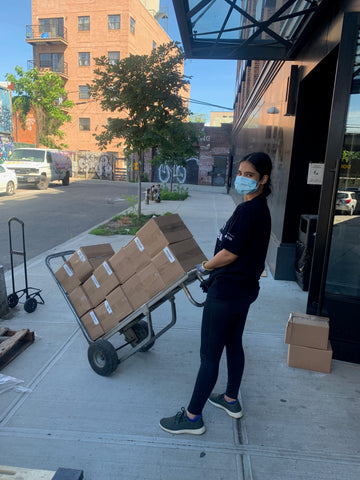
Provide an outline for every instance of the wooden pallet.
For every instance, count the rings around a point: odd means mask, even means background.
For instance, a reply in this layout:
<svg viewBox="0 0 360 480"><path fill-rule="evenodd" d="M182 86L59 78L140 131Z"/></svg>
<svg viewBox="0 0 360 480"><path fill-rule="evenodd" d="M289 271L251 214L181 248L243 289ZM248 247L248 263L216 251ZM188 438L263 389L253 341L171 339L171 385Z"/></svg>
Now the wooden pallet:
<svg viewBox="0 0 360 480"><path fill-rule="evenodd" d="M14 467L8 466L4 466L0 465L0 480L26 480L49 480L53 479L55 473L54 471L38 470L33 470L25 468Z"/></svg>
<svg viewBox="0 0 360 480"><path fill-rule="evenodd" d="M28 329L14 330L4 327L0 327L0 370L10 362L32 343L34 342L35 337L34 332L32 332Z"/></svg>
<svg viewBox="0 0 360 480"><path fill-rule="evenodd" d="M0 465L0 480L68 480L84 480L83 471L79 470L64 468L60 467L55 471L41 470L16 467Z"/></svg>

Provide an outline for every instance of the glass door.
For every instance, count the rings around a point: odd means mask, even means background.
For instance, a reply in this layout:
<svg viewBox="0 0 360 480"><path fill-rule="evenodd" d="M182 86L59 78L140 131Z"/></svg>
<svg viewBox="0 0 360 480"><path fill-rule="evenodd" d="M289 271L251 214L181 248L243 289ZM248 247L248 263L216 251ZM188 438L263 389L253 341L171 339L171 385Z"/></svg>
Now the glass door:
<svg viewBox="0 0 360 480"><path fill-rule="evenodd" d="M330 337L334 359L360 363L360 185L360 15L356 13L344 14L343 28L339 45L334 86L326 147L324 175L319 205L318 220L311 273L308 301L307 313L326 316L330 319Z"/></svg>
<svg viewBox="0 0 360 480"><path fill-rule="evenodd" d="M356 50L353 65L351 89L349 99L341 157L338 167L337 186L334 197L333 220L322 310L322 314L330 317L330 338L333 346L335 358L360 363L360 34L358 31L357 35Z"/></svg>
<svg viewBox="0 0 360 480"><path fill-rule="evenodd" d="M325 290L327 294L350 296L360 299L360 91L357 86L351 93L342 155L337 190L329 259ZM359 60L360 58L360 47L359 49Z"/></svg>

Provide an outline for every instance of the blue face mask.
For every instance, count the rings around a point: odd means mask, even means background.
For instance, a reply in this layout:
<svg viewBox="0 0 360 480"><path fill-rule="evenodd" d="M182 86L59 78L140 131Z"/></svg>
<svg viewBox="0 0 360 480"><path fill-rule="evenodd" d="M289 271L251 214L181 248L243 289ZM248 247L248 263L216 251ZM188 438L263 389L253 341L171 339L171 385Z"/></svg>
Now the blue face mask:
<svg viewBox="0 0 360 480"><path fill-rule="evenodd" d="M236 191L241 195L249 194L254 193L257 189L257 182L254 180L250 178L242 176L237 176L234 184Z"/></svg>

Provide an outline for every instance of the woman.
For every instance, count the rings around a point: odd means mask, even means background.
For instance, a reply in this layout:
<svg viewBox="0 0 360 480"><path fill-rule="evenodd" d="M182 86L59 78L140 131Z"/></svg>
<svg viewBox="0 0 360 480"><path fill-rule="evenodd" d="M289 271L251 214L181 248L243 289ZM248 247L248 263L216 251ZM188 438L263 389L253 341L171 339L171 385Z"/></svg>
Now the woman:
<svg viewBox="0 0 360 480"><path fill-rule="evenodd" d="M206 281L207 298L204 307L202 322L200 355L201 363L192 396L187 411L183 408L176 416L160 419L160 427L167 432L177 434L185 433L200 434L205 432L202 411L207 400L213 405L222 409L233 418L241 418L243 414L241 406L237 399L244 368L244 352L242 344L242 337L248 311L251 304L256 300L259 290L259 279L265 267L265 261L271 230L271 220L266 198L270 194L271 160L266 153L256 152L246 156L241 160L234 186L237 192L244 196L244 202L238 205L233 214L219 232L213 258L198 266L198 270L202 275L211 274ZM228 377L227 388L224 394L211 394L217 380L220 360L224 346L226 350Z"/></svg>

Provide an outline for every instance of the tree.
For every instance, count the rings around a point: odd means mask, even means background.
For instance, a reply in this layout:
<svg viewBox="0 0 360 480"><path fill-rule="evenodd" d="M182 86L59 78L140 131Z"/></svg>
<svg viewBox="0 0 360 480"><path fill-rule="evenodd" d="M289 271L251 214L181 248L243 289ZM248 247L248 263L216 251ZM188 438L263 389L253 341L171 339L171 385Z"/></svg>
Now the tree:
<svg viewBox="0 0 360 480"><path fill-rule="evenodd" d="M158 155L154 156L153 163L158 165L164 163L168 165L171 171L170 180L170 191L172 191L173 180L175 168L178 166L186 166L186 160L193 156L198 154L197 145L202 133L194 124L175 119L173 122L169 122L162 133L160 143L158 147Z"/></svg>
<svg viewBox="0 0 360 480"><path fill-rule="evenodd" d="M101 133L95 137L101 149L118 138L117 146L124 144L124 154L136 153L140 164L138 179L138 218L141 214L141 178L140 174L144 165L144 150L157 146L161 140L161 133L171 121L185 119L189 112L182 99L180 93L190 82L182 75L182 66L184 59L184 54L177 43L171 42L160 46L152 51L150 55L132 55L112 64L105 56L95 59L97 67L94 72L96 77L91 86L91 95L99 101L103 109L120 114L117 118L109 118Z"/></svg>
<svg viewBox="0 0 360 480"><path fill-rule="evenodd" d="M197 123L204 123L204 125L207 121L207 115L203 113L192 113L189 118L190 122Z"/></svg>
<svg viewBox="0 0 360 480"><path fill-rule="evenodd" d="M66 122L71 122L71 116L67 111L73 107L73 102L67 99L67 94L64 86L63 81L59 75L51 71L47 71L42 73L36 68L25 72L21 67L15 66L15 74L6 73L6 80L13 83L16 94L13 98L13 109L20 114L20 117L25 127L26 118L29 111L33 110L36 118L36 148L40 145L46 146L50 148L61 148L67 145L57 143L58 139L62 139L65 135L59 128Z"/></svg>

